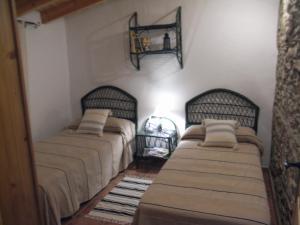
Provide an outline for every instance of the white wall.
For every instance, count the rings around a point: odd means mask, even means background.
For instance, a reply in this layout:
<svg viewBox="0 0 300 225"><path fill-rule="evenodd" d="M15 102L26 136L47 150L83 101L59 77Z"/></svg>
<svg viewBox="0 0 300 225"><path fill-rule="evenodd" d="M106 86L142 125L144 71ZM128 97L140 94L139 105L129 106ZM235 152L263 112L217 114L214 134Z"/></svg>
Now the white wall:
<svg viewBox="0 0 300 225"><path fill-rule="evenodd" d="M23 61L25 72L25 76L30 118L33 140L36 141L50 136L56 133L69 123L71 119L70 90L70 86L68 61L65 23L64 19L60 19L42 26L35 29L29 26L26 28L20 26L21 45L23 52ZM22 18L32 21L39 21L39 15L36 13L32 13Z"/></svg>
<svg viewBox="0 0 300 225"><path fill-rule="evenodd" d="M111 84L126 90L137 98L139 103L139 115L140 123L148 116L155 112L169 116L176 121L182 131L184 127L184 108L185 102L197 94L212 88L227 88L239 92L248 97L261 107L258 135L263 139L266 150L263 160L265 165L269 163L270 148L272 109L275 83L276 47L276 35L279 0L155 0L151 1L143 0L111 0L99 6L93 7L67 17L66 22L70 77L72 113L74 118L80 116L80 107L79 100L85 93L100 85ZM138 11L140 24L148 24L168 22L175 14L165 17L179 5L182 5L182 15L184 58L184 70L180 69L175 57L165 56L146 56L142 62L141 71L136 71L129 62L128 55L128 20L133 11Z"/></svg>

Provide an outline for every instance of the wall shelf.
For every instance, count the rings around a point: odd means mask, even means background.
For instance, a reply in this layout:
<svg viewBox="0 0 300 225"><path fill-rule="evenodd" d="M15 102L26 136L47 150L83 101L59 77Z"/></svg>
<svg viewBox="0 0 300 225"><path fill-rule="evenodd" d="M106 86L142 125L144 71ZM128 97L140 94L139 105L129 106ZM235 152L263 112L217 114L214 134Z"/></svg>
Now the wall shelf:
<svg viewBox="0 0 300 225"><path fill-rule="evenodd" d="M137 53L138 52L133 53L135 52L131 52L130 54L137 55L145 55L160 54L168 54L172 53L175 54L177 53L177 49L173 49L167 50L162 49L160 50L150 50Z"/></svg>
<svg viewBox="0 0 300 225"><path fill-rule="evenodd" d="M181 16L181 7L178 7L176 14L176 22L168 24L160 24L144 26L140 26L138 23L138 15L136 11L129 19L129 30L130 60L134 67L138 70L140 70L140 61L143 57L147 55L164 54L172 54L176 55L179 64L182 69L183 67L182 44L182 39ZM172 48L168 49L163 48L163 44L162 44L160 49L152 49L150 44L148 47L147 45L148 49L146 49L142 42L142 38L146 37L145 32L150 33L156 30L160 30L166 33L173 32L175 39L175 46L172 46ZM162 39L161 43L163 43L163 38Z"/></svg>

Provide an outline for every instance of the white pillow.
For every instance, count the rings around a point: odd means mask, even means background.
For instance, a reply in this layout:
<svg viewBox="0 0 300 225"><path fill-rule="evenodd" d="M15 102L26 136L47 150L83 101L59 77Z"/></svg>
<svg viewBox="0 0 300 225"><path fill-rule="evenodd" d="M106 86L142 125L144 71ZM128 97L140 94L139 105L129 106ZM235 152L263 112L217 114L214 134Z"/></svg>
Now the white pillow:
<svg viewBox="0 0 300 225"><path fill-rule="evenodd" d="M88 134L96 134L100 136L102 136L104 127L109 114L111 113L111 110L107 109L87 109L84 114L79 125L78 130L77 128L77 133Z"/></svg>

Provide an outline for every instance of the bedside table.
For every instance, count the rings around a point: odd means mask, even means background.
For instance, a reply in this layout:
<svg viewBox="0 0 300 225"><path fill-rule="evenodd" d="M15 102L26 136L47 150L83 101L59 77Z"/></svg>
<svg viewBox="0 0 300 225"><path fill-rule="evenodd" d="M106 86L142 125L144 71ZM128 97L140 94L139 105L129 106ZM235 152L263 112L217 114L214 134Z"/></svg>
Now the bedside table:
<svg viewBox="0 0 300 225"><path fill-rule="evenodd" d="M175 149L177 145L177 132L175 131L171 133L165 133L157 131L153 132L141 131L143 132L139 132L136 136L136 153L135 157L137 161L137 168L141 159L157 159L164 160L166 161L171 155Z"/></svg>
<svg viewBox="0 0 300 225"><path fill-rule="evenodd" d="M136 134L136 149L135 156L137 168L139 166L139 162L143 159L157 159L162 161L166 161L171 155L177 146L177 141L178 137L176 124L171 120L165 117L150 116L145 122L144 126L142 131Z"/></svg>

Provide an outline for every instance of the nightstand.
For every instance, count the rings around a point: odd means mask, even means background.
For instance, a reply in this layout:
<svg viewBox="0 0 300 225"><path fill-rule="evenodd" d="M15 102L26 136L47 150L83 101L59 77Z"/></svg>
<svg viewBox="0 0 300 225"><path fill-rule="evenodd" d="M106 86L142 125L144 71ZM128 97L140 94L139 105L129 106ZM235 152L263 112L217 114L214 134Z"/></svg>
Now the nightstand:
<svg viewBox="0 0 300 225"><path fill-rule="evenodd" d="M142 131L144 132L139 132L136 136L136 155L137 165L139 165L141 159L148 159L153 158L151 159L167 160L171 155L175 149L177 145L177 132L174 132L170 134L166 134L159 132L150 133L148 132Z"/></svg>
<svg viewBox="0 0 300 225"><path fill-rule="evenodd" d="M137 133L136 138L136 152L135 157L138 167L141 160L148 159L156 159L166 161L171 155L175 149L177 145L178 133L177 135L176 125L170 120L166 118L156 117L155 116L156 121L158 119L163 121L166 120L170 123L171 122L175 127L171 129L164 129L160 123L157 127L150 123L149 124L149 120L153 119L154 117L152 117L146 121L143 131ZM151 130L148 128L151 127Z"/></svg>

